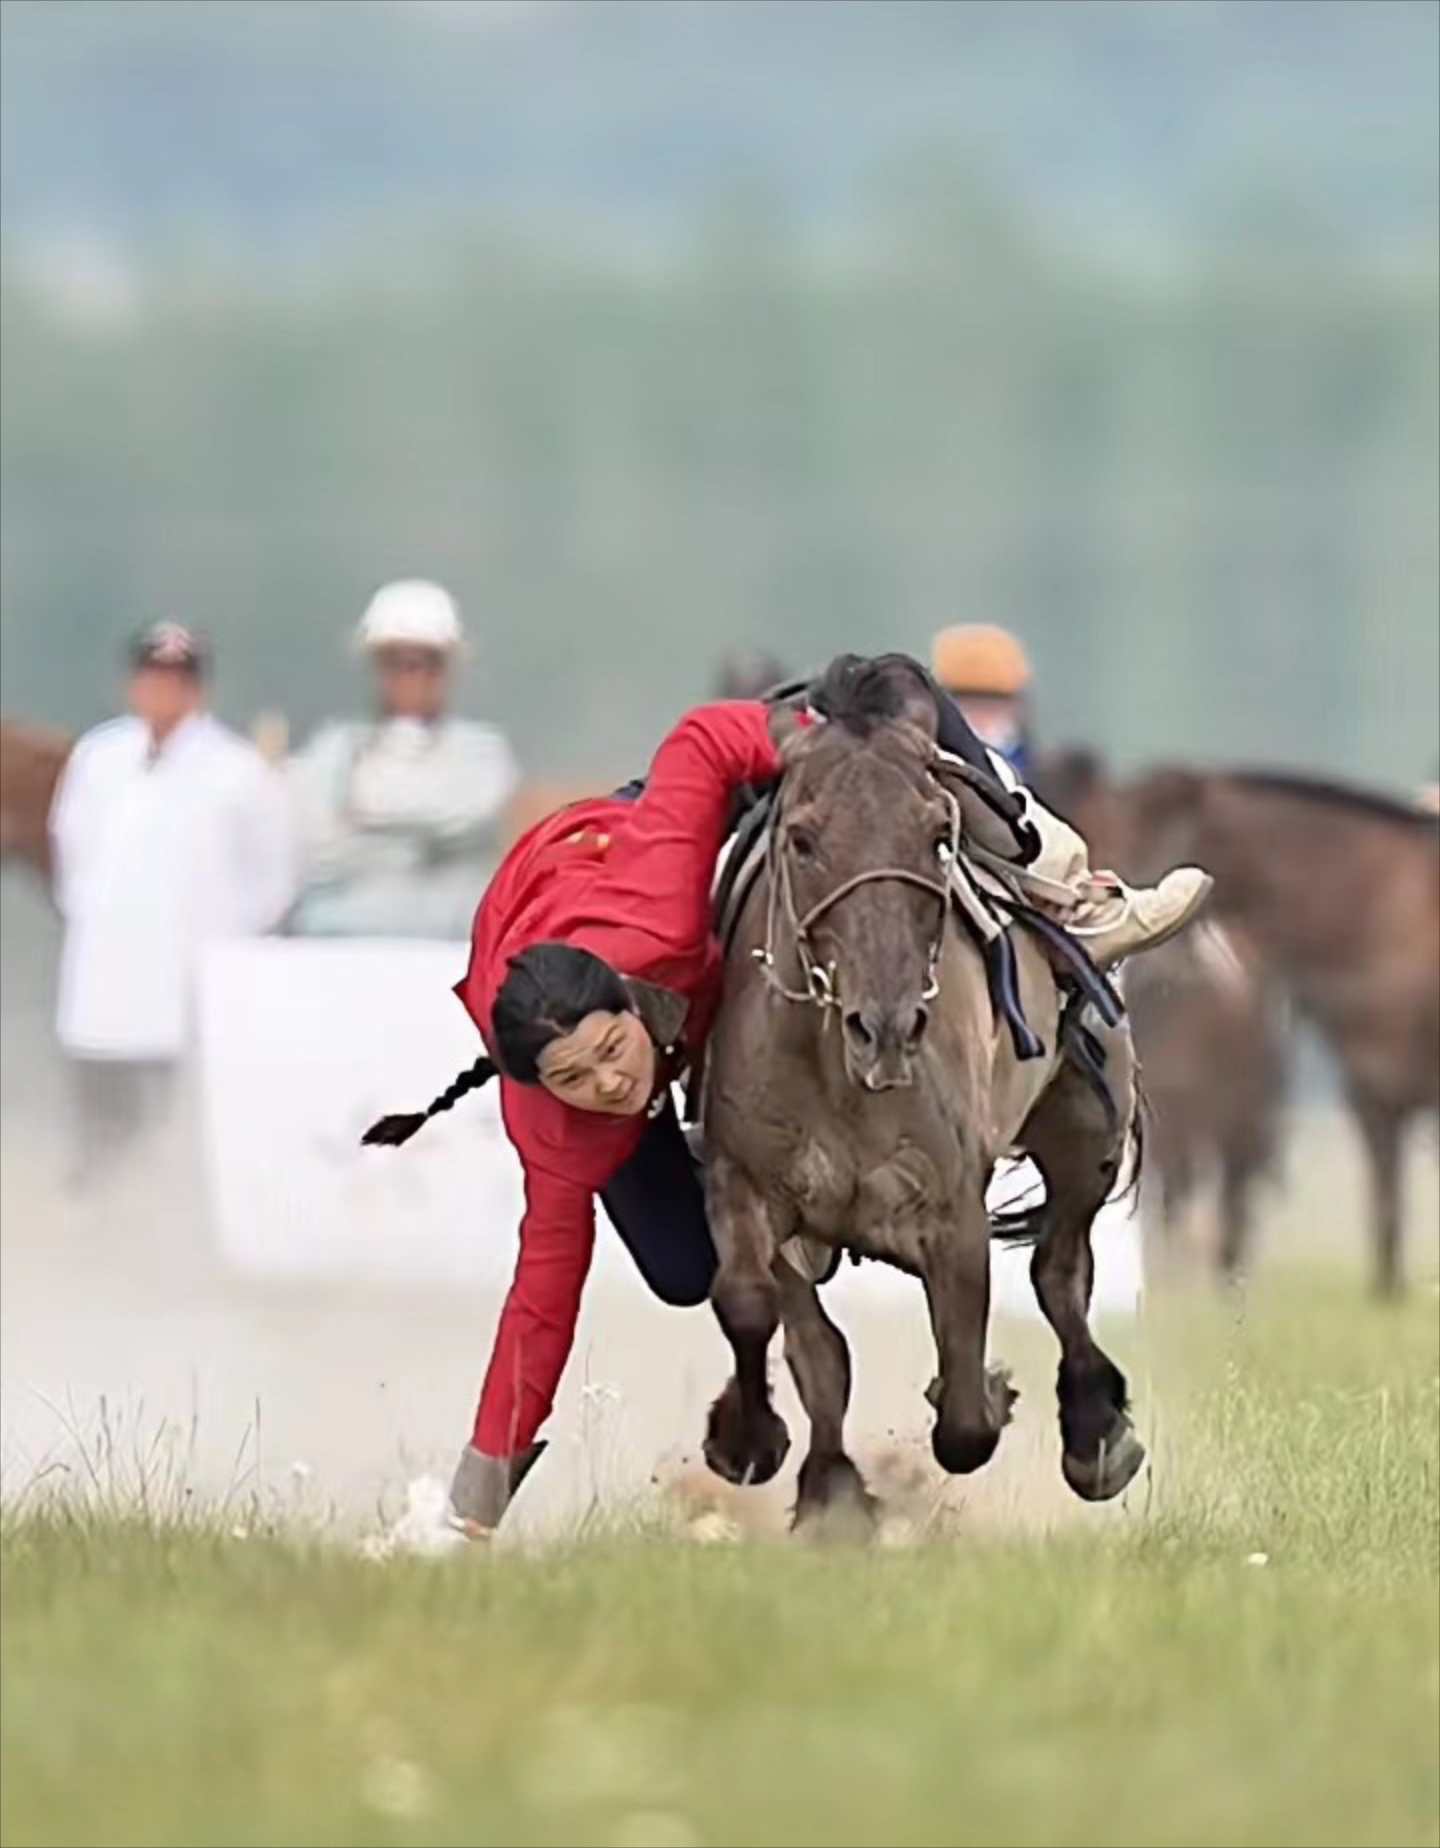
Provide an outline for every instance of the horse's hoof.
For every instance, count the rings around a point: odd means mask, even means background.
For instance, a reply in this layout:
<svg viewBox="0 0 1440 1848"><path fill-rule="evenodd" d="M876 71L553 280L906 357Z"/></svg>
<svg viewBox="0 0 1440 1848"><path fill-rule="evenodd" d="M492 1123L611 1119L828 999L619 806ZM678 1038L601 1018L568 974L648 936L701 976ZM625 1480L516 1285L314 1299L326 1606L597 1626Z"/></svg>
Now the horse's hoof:
<svg viewBox="0 0 1440 1848"><path fill-rule="evenodd" d="M1086 1460L1066 1454L1061 1460L1065 1481L1076 1495L1090 1503L1112 1500L1128 1487L1145 1463L1146 1451L1127 1416L1120 1414L1106 1439L1102 1442L1095 1458Z"/></svg>
<svg viewBox="0 0 1440 1848"><path fill-rule="evenodd" d="M707 1466L712 1472L723 1480L735 1486L741 1486L745 1481L744 1464L730 1457L723 1448L707 1437L702 1448L702 1453Z"/></svg>
<svg viewBox="0 0 1440 1848"><path fill-rule="evenodd" d="M872 1539L878 1526L880 1503L867 1489L858 1468L847 1455L815 1456L812 1452L802 1464L797 1487L797 1499L791 1520L792 1531L816 1538L864 1542Z"/></svg>
<svg viewBox="0 0 1440 1848"><path fill-rule="evenodd" d="M787 1425L771 1407L753 1409L743 1405L732 1383L711 1408L703 1455L710 1470L735 1486L760 1485L770 1481L781 1469L788 1453L790 1440Z"/></svg>
<svg viewBox="0 0 1440 1848"><path fill-rule="evenodd" d="M951 1475L965 1475L974 1473L989 1463L999 1443L1000 1431L995 1427L966 1428L949 1426L942 1417L937 1421L932 1434L932 1453L941 1468Z"/></svg>
<svg viewBox="0 0 1440 1848"><path fill-rule="evenodd" d="M790 1444L788 1428L782 1418L771 1409L752 1418L748 1447L747 1467L742 1482L757 1486L767 1483L779 1473L788 1455Z"/></svg>

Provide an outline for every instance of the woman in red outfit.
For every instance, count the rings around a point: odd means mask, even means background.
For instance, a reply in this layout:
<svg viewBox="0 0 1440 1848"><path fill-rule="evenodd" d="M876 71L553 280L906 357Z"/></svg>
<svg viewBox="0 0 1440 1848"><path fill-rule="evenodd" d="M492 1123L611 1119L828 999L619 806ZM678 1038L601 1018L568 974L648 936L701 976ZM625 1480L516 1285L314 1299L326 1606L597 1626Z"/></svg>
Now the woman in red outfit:
<svg viewBox="0 0 1440 1848"><path fill-rule="evenodd" d="M469 969L457 991L489 1051L421 1116L387 1118L365 1139L394 1144L498 1074L502 1119L524 1169L525 1203L516 1270L499 1325L470 1444L463 1454L450 1493L455 1519L472 1537L491 1531L542 1446L536 1445L570 1351L592 1249L597 1195L652 1291L670 1304L694 1306L707 1300L716 1260L705 1216L703 1186L671 1099L671 1084L701 1049L717 1003L722 958L710 926L714 870L742 786L775 778L780 767L764 703L738 700L700 707L683 718L661 745L643 790L575 805L539 824L515 844L486 891L475 918Z"/></svg>

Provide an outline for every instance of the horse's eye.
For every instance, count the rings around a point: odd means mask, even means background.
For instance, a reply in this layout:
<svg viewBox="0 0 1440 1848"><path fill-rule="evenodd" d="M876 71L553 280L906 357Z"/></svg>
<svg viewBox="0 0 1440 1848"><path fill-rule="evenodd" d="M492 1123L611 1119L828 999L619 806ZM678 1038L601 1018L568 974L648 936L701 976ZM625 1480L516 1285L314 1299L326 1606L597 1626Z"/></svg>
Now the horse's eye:
<svg viewBox="0 0 1440 1848"><path fill-rule="evenodd" d="M788 839L790 848L799 860L812 860L816 854L816 844L813 836L802 828L792 828L789 832Z"/></svg>

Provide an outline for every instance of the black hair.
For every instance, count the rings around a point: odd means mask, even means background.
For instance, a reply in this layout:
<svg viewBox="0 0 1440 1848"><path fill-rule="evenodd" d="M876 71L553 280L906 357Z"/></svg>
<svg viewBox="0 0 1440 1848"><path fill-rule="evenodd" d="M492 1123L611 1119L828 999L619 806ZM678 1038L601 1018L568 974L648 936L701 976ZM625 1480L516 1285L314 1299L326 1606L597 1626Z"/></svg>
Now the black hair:
<svg viewBox="0 0 1440 1848"><path fill-rule="evenodd" d="M620 976L600 956L557 942L534 945L510 959L508 971L492 1005L492 1027L499 1060L505 1074L522 1083L538 1083L540 1056L554 1040L564 1037L592 1013L634 1011L631 996Z"/></svg>
<svg viewBox="0 0 1440 1848"><path fill-rule="evenodd" d="M569 1033L593 1012L633 1012L633 1001L621 977L602 959L583 949L548 941L532 946L512 957L491 1009L491 1027L498 1061L482 1055L422 1112L386 1116L370 1127L361 1139L363 1145L398 1146L410 1139L432 1116L443 1112L502 1072L519 1083L539 1083L539 1060L546 1047Z"/></svg>

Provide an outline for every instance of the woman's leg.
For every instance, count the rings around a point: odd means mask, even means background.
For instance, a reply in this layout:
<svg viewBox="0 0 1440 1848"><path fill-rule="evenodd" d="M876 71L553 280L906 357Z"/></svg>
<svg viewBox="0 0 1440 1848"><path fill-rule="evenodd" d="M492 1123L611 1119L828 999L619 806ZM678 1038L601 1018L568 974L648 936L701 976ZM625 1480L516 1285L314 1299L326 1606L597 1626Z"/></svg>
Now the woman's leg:
<svg viewBox="0 0 1440 1848"><path fill-rule="evenodd" d="M649 1125L636 1152L615 1175L601 1196L605 1210L653 1294L672 1306L697 1306L707 1300L718 1261L706 1216L701 1166L686 1141L673 1105L668 1103L663 1113Z"/></svg>

